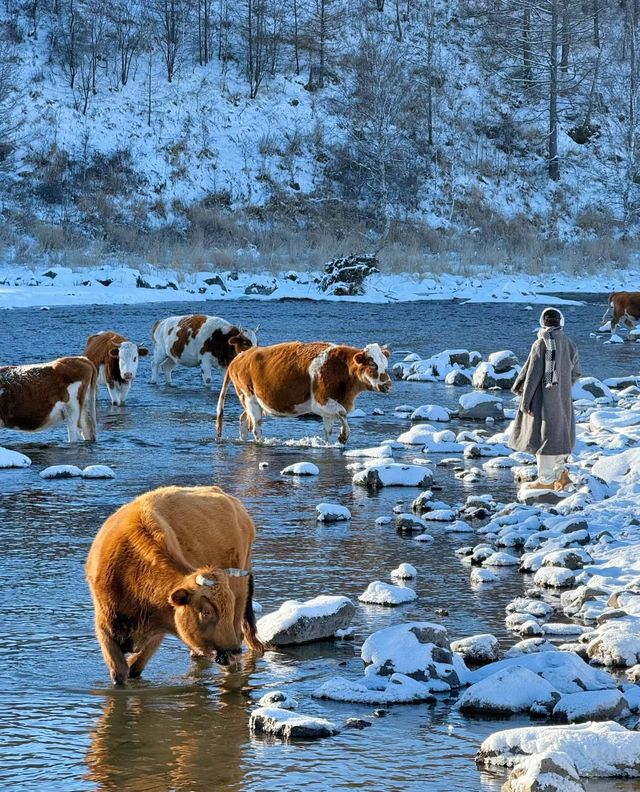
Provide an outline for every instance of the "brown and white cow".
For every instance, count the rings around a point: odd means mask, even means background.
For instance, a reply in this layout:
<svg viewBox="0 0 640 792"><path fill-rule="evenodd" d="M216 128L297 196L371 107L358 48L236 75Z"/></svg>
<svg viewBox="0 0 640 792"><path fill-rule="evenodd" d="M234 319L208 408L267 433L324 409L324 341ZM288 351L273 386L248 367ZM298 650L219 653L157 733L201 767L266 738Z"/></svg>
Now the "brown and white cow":
<svg viewBox="0 0 640 792"><path fill-rule="evenodd" d="M46 430L66 420L69 442L85 441L96 441L96 416L97 372L92 362L84 357L69 356L41 364L10 366L0 366L0 427L25 431Z"/></svg>
<svg viewBox="0 0 640 792"><path fill-rule="evenodd" d="M345 443L350 435L346 416L352 410L357 396L365 390L387 393L393 387L387 370L389 350L377 344L371 344L361 349L322 342L309 343L289 342L272 346L252 348L230 363L226 373L217 406L217 439L222 437L224 403L229 384L233 383L243 409L240 419L240 437L246 439L249 428L257 441L262 438L262 422L264 414L282 417L291 417L312 413L323 418L325 441L330 440L335 419L341 423L340 442Z"/></svg>
<svg viewBox="0 0 640 792"><path fill-rule="evenodd" d="M606 322L611 311L613 311L611 322L611 333L614 333L617 325L622 318L624 323L629 329L633 329L640 318L640 292L614 292L608 296L608 305L607 310L604 315L602 321Z"/></svg>
<svg viewBox="0 0 640 792"><path fill-rule="evenodd" d="M258 653L264 648L257 637L252 601L251 551L256 532L253 521L239 500L226 494L217 486L165 487L144 494L119 509L106 520L95 537L87 558L86 573L94 604L96 632L113 684L123 684L128 677L138 677L167 634L176 635L189 647L193 657L214 654L218 663L228 665L232 656L240 653L243 640Z"/></svg>
<svg viewBox="0 0 640 792"><path fill-rule="evenodd" d="M112 404L120 406L125 404L126 398L137 373L139 358L148 355L148 349L129 340L124 336L114 331L103 331L89 337L84 352L84 356L90 359L98 370L98 384L106 384Z"/></svg>
<svg viewBox="0 0 640 792"><path fill-rule="evenodd" d="M241 352L257 344L256 332L236 326L219 317L203 315L187 315L170 317L153 324L152 335L154 345L151 383L157 383L161 366L167 383L172 385L171 374L175 366L179 364L189 367L200 366L205 386L212 384L212 367L225 368Z"/></svg>

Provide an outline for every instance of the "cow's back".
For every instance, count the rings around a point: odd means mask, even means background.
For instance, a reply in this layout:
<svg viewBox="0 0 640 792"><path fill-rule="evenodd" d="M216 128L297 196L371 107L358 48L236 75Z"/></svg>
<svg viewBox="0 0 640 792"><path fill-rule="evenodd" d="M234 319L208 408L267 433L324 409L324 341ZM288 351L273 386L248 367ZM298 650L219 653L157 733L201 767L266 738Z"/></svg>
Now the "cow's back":
<svg viewBox="0 0 640 792"><path fill-rule="evenodd" d="M124 336L114 331L103 331L89 337L83 354L97 367L108 362L109 355L110 351L114 344L118 345L127 340Z"/></svg>
<svg viewBox="0 0 640 792"><path fill-rule="evenodd" d="M26 431L34 431L46 425L48 416L52 415L58 407L67 403L70 397L69 387L78 383L78 390L85 390L96 382L96 368L90 360L81 356L70 356L57 359L48 363L19 366L0 366L0 421L8 428L14 428Z"/></svg>
<svg viewBox="0 0 640 792"><path fill-rule="evenodd" d="M217 487L165 487L145 494L122 507L107 519L96 535L87 559L86 573L100 599L134 593L148 582L159 582L163 574L187 573L193 569L208 566L247 568L255 533L254 524L241 503Z"/></svg>

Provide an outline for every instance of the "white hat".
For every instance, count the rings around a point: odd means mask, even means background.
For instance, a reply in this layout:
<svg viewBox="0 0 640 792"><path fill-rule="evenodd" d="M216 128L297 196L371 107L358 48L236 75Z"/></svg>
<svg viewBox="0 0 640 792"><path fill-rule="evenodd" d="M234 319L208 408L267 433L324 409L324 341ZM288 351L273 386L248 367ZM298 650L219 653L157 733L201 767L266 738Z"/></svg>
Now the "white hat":
<svg viewBox="0 0 640 792"><path fill-rule="evenodd" d="M563 328L565 324L565 318L562 312L558 308L552 307L547 307L543 309L543 310L539 318L539 325L544 328L544 318L545 314L549 311L554 311L558 313L560 317L560 327Z"/></svg>

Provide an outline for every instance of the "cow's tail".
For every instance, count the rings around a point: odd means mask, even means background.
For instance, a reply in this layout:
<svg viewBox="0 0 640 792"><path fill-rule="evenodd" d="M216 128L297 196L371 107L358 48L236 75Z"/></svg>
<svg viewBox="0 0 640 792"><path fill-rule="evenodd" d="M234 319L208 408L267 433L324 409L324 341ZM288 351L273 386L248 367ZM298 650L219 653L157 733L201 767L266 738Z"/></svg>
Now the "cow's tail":
<svg viewBox="0 0 640 792"><path fill-rule="evenodd" d="M247 598L243 622L243 633L245 641L251 650L260 654L264 653L265 647L258 637L257 634L255 614L253 608L254 581L252 572L248 577L248 587Z"/></svg>
<svg viewBox="0 0 640 792"><path fill-rule="evenodd" d="M85 441L95 442L97 433L97 418L96 407L98 391L98 372L96 366L87 357L86 359L91 368L88 386L85 393L83 402L80 406L82 431Z"/></svg>
<svg viewBox="0 0 640 792"><path fill-rule="evenodd" d="M602 323L606 322L609 318L610 313L614 307L613 302L613 298L615 293L611 293L607 299L607 308L602 318Z"/></svg>
<svg viewBox="0 0 640 792"><path fill-rule="evenodd" d="M229 370L227 367L224 377L217 404L216 419L216 440L219 441L222 439L224 412L224 405L226 397L231 381Z"/></svg>

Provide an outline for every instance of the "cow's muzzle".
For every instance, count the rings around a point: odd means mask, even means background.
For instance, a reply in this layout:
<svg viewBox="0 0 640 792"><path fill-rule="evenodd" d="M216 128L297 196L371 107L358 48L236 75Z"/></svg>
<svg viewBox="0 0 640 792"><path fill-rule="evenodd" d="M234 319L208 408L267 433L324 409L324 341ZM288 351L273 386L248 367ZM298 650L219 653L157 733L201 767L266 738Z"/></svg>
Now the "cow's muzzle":
<svg viewBox="0 0 640 792"><path fill-rule="evenodd" d="M133 374L129 373L127 373L123 375L123 378L125 382L131 382L133 379Z"/></svg>
<svg viewBox="0 0 640 792"><path fill-rule="evenodd" d="M241 654L241 648L231 650L221 650L216 652L215 657L215 662L222 666L228 666L235 660L235 656Z"/></svg>
<svg viewBox="0 0 640 792"><path fill-rule="evenodd" d="M392 389L392 383L390 379L383 381L378 384L377 389L379 392L386 393L390 392Z"/></svg>

